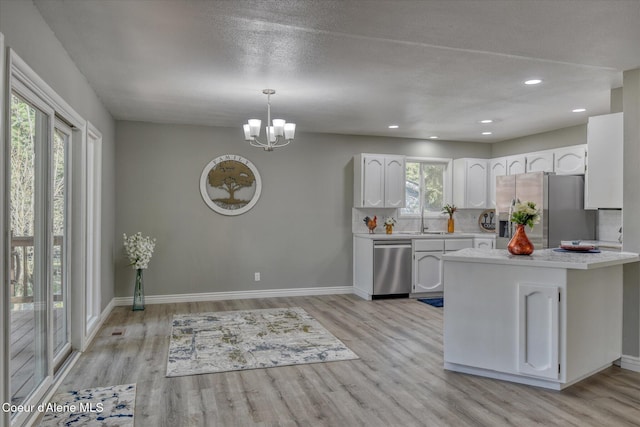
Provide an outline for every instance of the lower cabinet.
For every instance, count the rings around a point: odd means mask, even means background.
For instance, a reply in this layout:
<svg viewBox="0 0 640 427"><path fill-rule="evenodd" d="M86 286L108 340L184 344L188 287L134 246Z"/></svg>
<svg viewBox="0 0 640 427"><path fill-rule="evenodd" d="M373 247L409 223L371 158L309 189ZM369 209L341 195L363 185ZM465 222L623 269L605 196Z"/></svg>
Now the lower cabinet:
<svg viewBox="0 0 640 427"><path fill-rule="evenodd" d="M559 363L559 312L560 306L559 301L560 291L558 287L552 285L548 286L524 283L518 283L518 371L523 374L557 380L560 374Z"/></svg>
<svg viewBox="0 0 640 427"><path fill-rule="evenodd" d="M422 240L416 239L413 243L414 256L413 265L413 280L412 293L442 293L444 290L443 269L442 254L466 248L473 248L473 239L426 239Z"/></svg>
<svg viewBox="0 0 640 427"><path fill-rule="evenodd" d="M414 256L414 277L413 292L415 293L426 292L443 292L442 269L442 250L438 252L416 252Z"/></svg>
<svg viewBox="0 0 640 427"><path fill-rule="evenodd" d="M473 247L475 248L482 249L494 249L495 247L495 238L475 238Z"/></svg>

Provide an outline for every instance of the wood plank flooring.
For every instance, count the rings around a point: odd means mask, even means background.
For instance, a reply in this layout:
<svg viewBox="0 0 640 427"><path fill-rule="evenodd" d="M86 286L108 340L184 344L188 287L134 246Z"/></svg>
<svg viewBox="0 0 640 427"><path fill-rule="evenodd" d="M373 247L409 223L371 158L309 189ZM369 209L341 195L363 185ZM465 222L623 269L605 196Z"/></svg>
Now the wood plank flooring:
<svg viewBox="0 0 640 427"><path fill-rule="evenodd" d="M10 313L10 368L12 400L12 403L16 404L21 403L36 385L34 381L34 373L36 368L35 349L35 335L36 313L31 309L13 310ZM54 337L54 345L58 345L60 339L67 339L62 328L66 327L63 317L65 313L63 309L54 309L54 326L55 330Z"/></svg>
<svg viewBox="0 0 640 427"><path fill-rule="evenodd" d="M640 374L614 367L560 392L445 371L443 367L442 310L411 299L365 301L353 295L281 298L155 305L149 305L144 312L132 312L129 307L116 307L89 349L81 357L58 391L132 383L137 383L136 427L220 426L599 426L640 426ZM171 378L165 377L172 314L284 307L299 305L360 356L359 360L312 364ZM127 328L123 336L111 336L112 331Z"/></svg>

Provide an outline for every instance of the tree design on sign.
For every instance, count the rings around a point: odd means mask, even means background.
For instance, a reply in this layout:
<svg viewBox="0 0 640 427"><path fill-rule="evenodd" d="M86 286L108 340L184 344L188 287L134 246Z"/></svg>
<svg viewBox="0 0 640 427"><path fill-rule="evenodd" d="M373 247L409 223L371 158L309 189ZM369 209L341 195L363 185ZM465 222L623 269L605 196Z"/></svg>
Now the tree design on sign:
<svg viewBox="0 0 640 427"><path fill-rule="evenodd" d="M255 177L252 171L246 164L232 160L219 162L208 174L208 181L211 186L222 190L228 193L228 197L211 199L215 204L226 209L237 209L246 205L251 200L236 199L236 193L244 188L252 186L255 181Z"/></svg>

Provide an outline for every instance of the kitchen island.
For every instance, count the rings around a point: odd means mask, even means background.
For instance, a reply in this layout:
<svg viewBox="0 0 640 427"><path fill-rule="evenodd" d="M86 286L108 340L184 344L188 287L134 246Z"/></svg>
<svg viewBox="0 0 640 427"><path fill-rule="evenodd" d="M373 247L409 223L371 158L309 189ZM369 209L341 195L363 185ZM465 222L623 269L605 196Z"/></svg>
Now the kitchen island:
<svg viewBox="0 0 640 427"><path fill-rule="evenodd" d="M537 250L530 256L514 256L503 250L464 249L443 256L446 285L444 291L444 369L559 390L602 370L621 357L622 343L622 312L623 264L640 261L638 254L622 252L581 253L557 252L551 249Z"/></svg>

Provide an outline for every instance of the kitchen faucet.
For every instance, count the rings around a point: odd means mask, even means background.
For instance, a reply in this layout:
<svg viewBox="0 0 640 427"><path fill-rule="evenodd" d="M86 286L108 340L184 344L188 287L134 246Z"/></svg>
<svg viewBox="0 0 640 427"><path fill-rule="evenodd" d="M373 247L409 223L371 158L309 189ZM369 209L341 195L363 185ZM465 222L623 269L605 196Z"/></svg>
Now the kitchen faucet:
<svg viewBox="0 0 640 427"><path fill-rule="evenodd" d="M425 229L428 229L428 227L425 228L424 223L424 210L422 206L421 207L421 217L420 232L423 233L424 233Z"/></svg>

